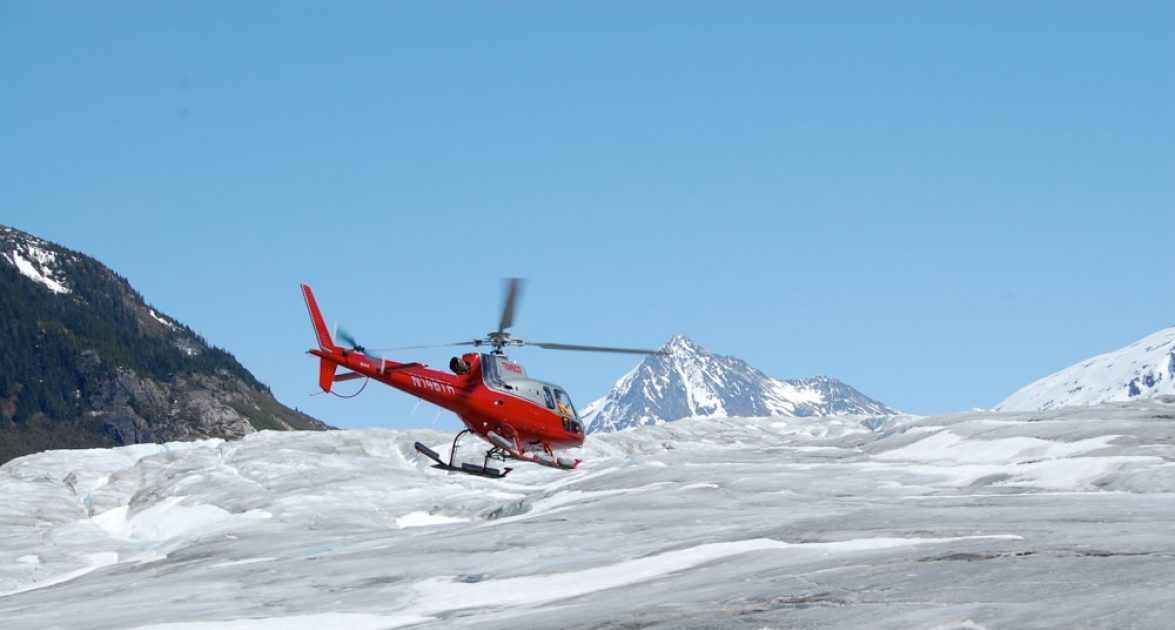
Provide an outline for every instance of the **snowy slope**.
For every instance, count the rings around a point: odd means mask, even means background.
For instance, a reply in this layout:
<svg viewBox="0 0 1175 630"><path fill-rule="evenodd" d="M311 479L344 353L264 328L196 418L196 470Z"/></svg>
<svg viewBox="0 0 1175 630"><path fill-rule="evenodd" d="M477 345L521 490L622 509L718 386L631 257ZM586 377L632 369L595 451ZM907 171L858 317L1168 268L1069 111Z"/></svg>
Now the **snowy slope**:
<svg viewBox="0 0 1175 630"><path fill-rule="evenodd" d="M16 268L21 274L39 284L52 293L62 294L72 292L65 279L65 274L59 262L59 256L71 257L68 253L62 253L60 249L50 243L6 226L0 226L0 259Z"/></svg>
<svg viewBox="0 0 1175 630"><path fill-rule="evenodd" d="M815 416L841 414L885 415L898 413L882 404L869 398L840 381L825 376L796 380L773 379L735 357L714 355L686 336L676 336L661 348L669 355L651 355L617 382L609 394L585 407L582 415L589 432L617 430L634 426L646 426L692 417Z"/></svg>
<svg viewBox="0 0 1175 630"><path fill-rule="evenodd" d="M583 450L584 464L574 472L523 466L501 481L449 474L428 468L410 450L416 438L443 449L450 436L433 432L258 433L236 442L210 441L31 455L0 468L0 618L5 628L263 628L732 628L801 627L942 628L1167 627L1175 616L1174 579L1175 406L1144 401L1031 414L974 413L928 418L691 419L645 429L593 436Z"/></svg>
<svg viewBox="0 0 1175 630"><path fill-rule="evenodd" d="M997 406L996 410L1013 411L1046 410L1069 406L1087 406L1109 401L1123 401L1175 394L1175 326L1160 331L1118 350L1099 355L1045 377L1017 391Z"/></svg>

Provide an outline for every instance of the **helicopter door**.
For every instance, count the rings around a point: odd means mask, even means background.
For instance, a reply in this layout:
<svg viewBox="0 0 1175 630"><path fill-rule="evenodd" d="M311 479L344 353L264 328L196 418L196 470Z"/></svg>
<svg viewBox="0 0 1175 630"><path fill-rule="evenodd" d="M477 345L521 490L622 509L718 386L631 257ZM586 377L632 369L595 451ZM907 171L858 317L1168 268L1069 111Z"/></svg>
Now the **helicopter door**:
<svg viewBox="0 0 1175 630"><path fill-rule="evenodd" d="M584 433L583 426L578 420L578 416L569 396L562 389L554 389L555 407L562 416L563 428L568 432L580 434Z"/></svg>

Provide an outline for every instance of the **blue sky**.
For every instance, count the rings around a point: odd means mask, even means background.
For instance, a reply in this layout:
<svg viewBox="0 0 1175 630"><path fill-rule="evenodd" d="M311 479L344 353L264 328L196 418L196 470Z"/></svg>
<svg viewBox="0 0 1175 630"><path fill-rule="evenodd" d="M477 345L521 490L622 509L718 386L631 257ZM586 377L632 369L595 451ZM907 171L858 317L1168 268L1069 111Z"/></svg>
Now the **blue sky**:
<svg viewBox="0 0 1175 630"><path fill-rule="evenodd" d="M1170 271L1175 208L1175 5L1164 2L128 2L0 2L0 221L93 255L124 275L157 307L233 353L284 401L338 426L433 426L437 411L395 391L372 387L354 401L315 396L316 366L303 353L313 338L296 285L311 282L330 322L342 324L369 346L458 341L481 335L496 326L503 276L529 277L514 333L541 341L656 347L678 332L784 379L828 373L889 404L919 414L992 406L1030 380L1175 323ZM536 376L565 385L580 406L605 393L636 359L527 349L513 353ZM443 350L403 356L441 366L451 354ZM434 426L454 429L456 420L442 414Z"/></svg>

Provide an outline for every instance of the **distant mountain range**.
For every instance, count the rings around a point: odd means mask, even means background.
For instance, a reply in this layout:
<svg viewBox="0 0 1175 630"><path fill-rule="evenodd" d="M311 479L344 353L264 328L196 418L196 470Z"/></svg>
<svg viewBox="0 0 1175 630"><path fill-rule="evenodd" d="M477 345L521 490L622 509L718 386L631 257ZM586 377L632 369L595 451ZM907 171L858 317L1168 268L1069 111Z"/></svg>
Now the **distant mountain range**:
<svg viewBox="0 0 1175 630"><path fill-rule="evenodd" d="M826 376L795 380L781 380L770 377L737 358L712 354L688 337L676 336L663 346L664 355L649 355L644 361L618 381L609 394L584 408L582 415L589 432L614 431L630 427L660 424L690 417L821 416L836 415L890 415L900 413L886 405L870 398L844 383Z"/></svg>
<svg viewBox="0 0 1175 630"><path fill-rule="evenodd" d="M236 438L260 429L327 429L328 425L276 402L269 390L227 352L209 345L187 326L149 306L124 278L90 257L9 227L0 226L0 463L25 454L53 448L83 448L216 437Z"/></svg>
<svg viewBox="0 0 1175 630"><path fill-rule="evenodd" d="M999 411L1021 411L1048 410L1063 407L1090 406L1105 402L1115 402L1175 395L1175 326L1158 331L1123 348L1092 357L1034 382L1019 390L995 407Z"/></svg>

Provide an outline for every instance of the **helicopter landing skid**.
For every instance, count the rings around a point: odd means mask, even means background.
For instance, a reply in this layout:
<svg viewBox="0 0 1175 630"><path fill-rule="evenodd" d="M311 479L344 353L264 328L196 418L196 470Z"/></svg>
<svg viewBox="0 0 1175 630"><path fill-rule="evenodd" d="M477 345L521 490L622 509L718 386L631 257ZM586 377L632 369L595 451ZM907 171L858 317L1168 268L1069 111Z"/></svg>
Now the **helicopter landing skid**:
<svg viewBox="0 0 1175 630"><path fill-rule="evenodd" d="M581 462L577 459L573 459L555 456L552 452L540 452L533 455L510 451L505 453L512 458L562 470L571 470L576 468Z"/></svg>
<svg viewBox="0 0 1175 630"><path fill-rule="evenodd" d="M467 431L461 431L454 440L453 447L450 454L449 462L443 461L437 452L419 442L415 442L415 449L421 454L434 461L433 468L491 478L503 478L513 469L508 466L500 470L488 467L489 458L496 455L500 449L491 449L487 454L482 466L478 466L468 463L454 464L453 459L458 441Z"/></svg>
<svg viewBox="0 0 1175 630"><path fill-rule="evenodd" d="M492 431L488 431L487 438L498 446L487 453L487 462L490 457L496 457L504 460L508 458L530 462L549 467L565 470L575 469L579 464L581 460L557 456L549 443L542 441L532 441L531 445L541 445L542 451L531 454L525 452L516 437L512 440L502 436ZM503 425L511 435L516 435L513 429L507 425Z"/></svg>

